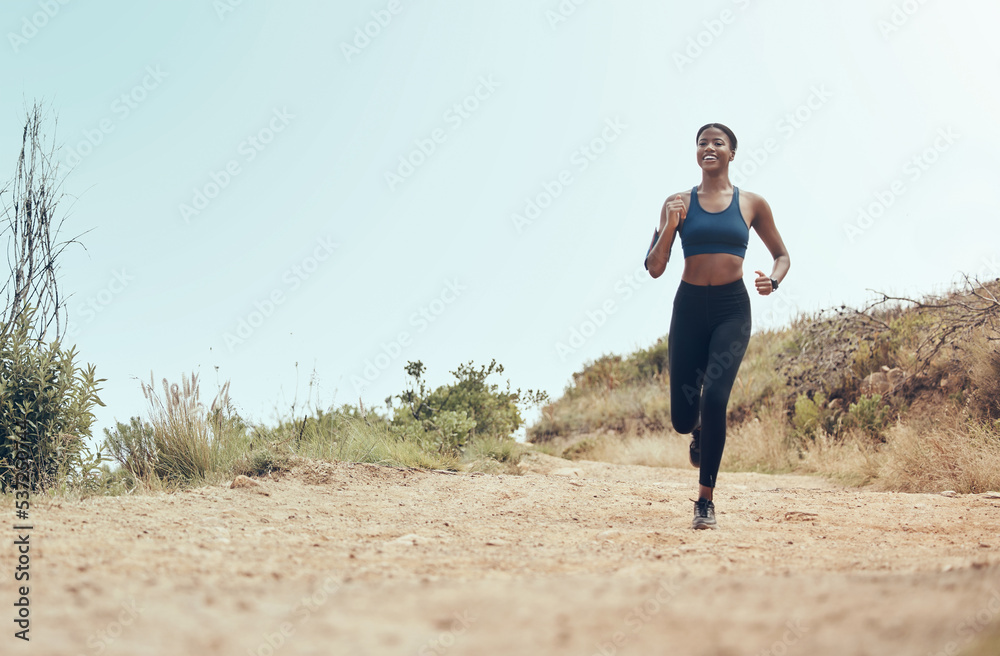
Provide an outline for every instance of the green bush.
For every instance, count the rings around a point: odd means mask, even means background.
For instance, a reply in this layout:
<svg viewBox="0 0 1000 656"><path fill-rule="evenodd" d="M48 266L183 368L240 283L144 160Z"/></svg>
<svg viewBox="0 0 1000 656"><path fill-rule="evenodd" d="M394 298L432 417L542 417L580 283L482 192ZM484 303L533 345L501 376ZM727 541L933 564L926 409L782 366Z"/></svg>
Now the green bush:
<svg viewBox="0 0 1000 656"><path fill-rule="evenodd" d="M28 307L13 324L0 326L0 489L7 490L18 488L44 489L74 476L87 476L100 462L102 456L90 454L84 438L90 437L94 416L91 411L95 405L105 405L98 397L99 385L104 379L97 379L93 364L84 369L74 364L77 354L75 348L63 349L57 340L47 345L30 335L34 311Z"/></svg>
<svg viewBox="0 0 1000 656"><path fill-rule="evenodd" d="M664 336L647 349L641 349L629 356L629 360L635 364L640 378L653 378L662 376L669 371L668 339Z"/></svg>
<svg viewBox="0 0 1000 656"><path fill-rule="evenodd" d="M881 394L874 394L870 396L866 395L861 396L857 402L850 404L848 411L844 419L844 427L849 428L855 428L863 432L873 439L882 439L882 434L889 423L892 413L892 409L884 403Z"/></svg>
<svg viewBox="0 0 1000 656"><path fill-rule="evenodd" d="M546 392L511 391L509 380L505 390L487 381L490 375L503 373L503 367L494 360L489 364L476 368L471 361L451 372L457 382L429 391L423 378L425 368L421 361L409 362L404 369L412 379L411 388L395 397L404 404L394 410L391 427L400 438L426 446L440 454L458 454L477 437L492 437L508 439L523 423L519 405L541 403L547 400Z"/></svg>
<svg viewBox="0 0 1000 656"><path fill-rule="evenodd" d="M835 409L829 407L826 395L821 392L816 392L811 399L805 394L799 394L795 403L794 412L792 419L792 423L797 433L802 437L813 439L821 433L834 435L838 433L838 414Z"/></svg>

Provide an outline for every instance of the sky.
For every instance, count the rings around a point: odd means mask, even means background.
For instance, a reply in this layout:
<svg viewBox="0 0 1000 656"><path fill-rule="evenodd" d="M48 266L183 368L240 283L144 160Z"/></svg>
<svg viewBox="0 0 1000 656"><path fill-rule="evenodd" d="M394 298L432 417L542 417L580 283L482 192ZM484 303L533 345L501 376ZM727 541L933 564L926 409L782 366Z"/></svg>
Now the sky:
<svg viewBox="0 0 1000 656"><path fill-rule="evenodd" d="M948 289L965 274L1000 277L1000 238L996 194L1000 55L994 33L1000 6L968 0L717 1L696 3L511 0L503 3L382 0L346 3L209 0L145 3L36 0L0 4L0 176L13 173L27 105L43 100L64 176L63 237L82 236L58 263L71 326L66 338L104 379L93 434L147 411L139 382L197 374L207 403L227 380L235 407L249 420L267 422L314 407L360 403L385 410L385 398L406 388L405 363L421 360L430 386L447 384L459 363L503 364L497 383L559 395L584 364L609 353L626 354L665 337L683 261L679 243L663 277L653 280L641 266L665 197L702 181L695 157L695 133L705 122L724 122L739 138L731 181L766 198L790 255L791 269L777 294L751 298L755 331L781 327L796 315L843 303L861 306L880 292L918 296ZM756 268L770 272L771 255L752 232L743 275L750 289Z"/></svg>

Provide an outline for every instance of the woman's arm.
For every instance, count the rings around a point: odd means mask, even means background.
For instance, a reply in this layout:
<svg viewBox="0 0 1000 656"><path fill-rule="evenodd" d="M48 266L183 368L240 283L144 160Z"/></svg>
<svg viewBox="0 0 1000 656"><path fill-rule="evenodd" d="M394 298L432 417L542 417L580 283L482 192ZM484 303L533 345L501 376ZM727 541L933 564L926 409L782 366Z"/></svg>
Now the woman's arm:
<svg viewBox="0 0 1000 656"><path fill-rule="evenodd" d="M676 233L681 221L686 215L686 209L680 194L674 194L667 199L662 207L658 232L658 237L647 255L645 265L653 279L660 277L665 270Z"/></svg>
<svg viewBox="0 0 1000 656"><path fill-rule="evenodd" d="M775 225L771 209L764 198L755 194L754 203L754 217L752 225L773 257L773 268L769 277L759 275L754 284L761 295L771 294L771 284L769 278L773 278L780 283L786 275L790 267L790 260L787 250ZM757 270L758 275L763 273Z"/></svg>

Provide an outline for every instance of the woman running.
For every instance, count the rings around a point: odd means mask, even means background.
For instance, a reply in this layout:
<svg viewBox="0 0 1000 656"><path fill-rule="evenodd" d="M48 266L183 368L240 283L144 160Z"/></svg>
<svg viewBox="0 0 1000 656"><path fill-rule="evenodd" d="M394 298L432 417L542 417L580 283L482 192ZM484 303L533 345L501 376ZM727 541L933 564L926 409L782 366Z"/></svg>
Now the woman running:
<svg viewBox="0 0 1000 656"><path fill-rule="evenodd" d="M728 399L751 334L751 309L742 269L750 228L754 228L774 259L770 276L756 270L755 288L762 297L775 292L787 273L791 262L774 222L771 209L762 196L733 187L729 179L729 163L734 159L738 141L730 128L715 122L698 129L696 155L702 174L701 185L672 195L666 200L644 264L654 279L664 274L676 233L680 235L685 264L674 302L668 337L669 378L671 418L674 429L681 434L691 433L690 456L692 465L700 468L698 498L694 507L693 529L716 528L713 494L725 442Z"/></svg>

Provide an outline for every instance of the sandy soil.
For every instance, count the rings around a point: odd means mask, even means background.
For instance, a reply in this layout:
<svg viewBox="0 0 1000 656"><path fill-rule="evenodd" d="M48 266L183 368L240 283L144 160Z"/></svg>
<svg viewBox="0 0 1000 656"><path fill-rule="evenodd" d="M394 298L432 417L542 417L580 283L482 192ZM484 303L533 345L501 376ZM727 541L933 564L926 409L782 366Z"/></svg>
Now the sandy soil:
<svg viewBox="0 0 1000 656"><path fill-rule="evenodd" d="M30 644L12 638L14 549L6 538L0 556L3 583L3 654L261 654L599 654L758 655L953 654L992 639L1000 623L1000 495L891 494L840 488L810 477L722 473L716 499L719 531L690 530L695 471L573 462L533 454L524 463L525 475L449 474L340 463L305 462L291 472L249 487L214 486L170 494L35 503L33 511ZM0 510L14 517L9 498Z"/></svg>

